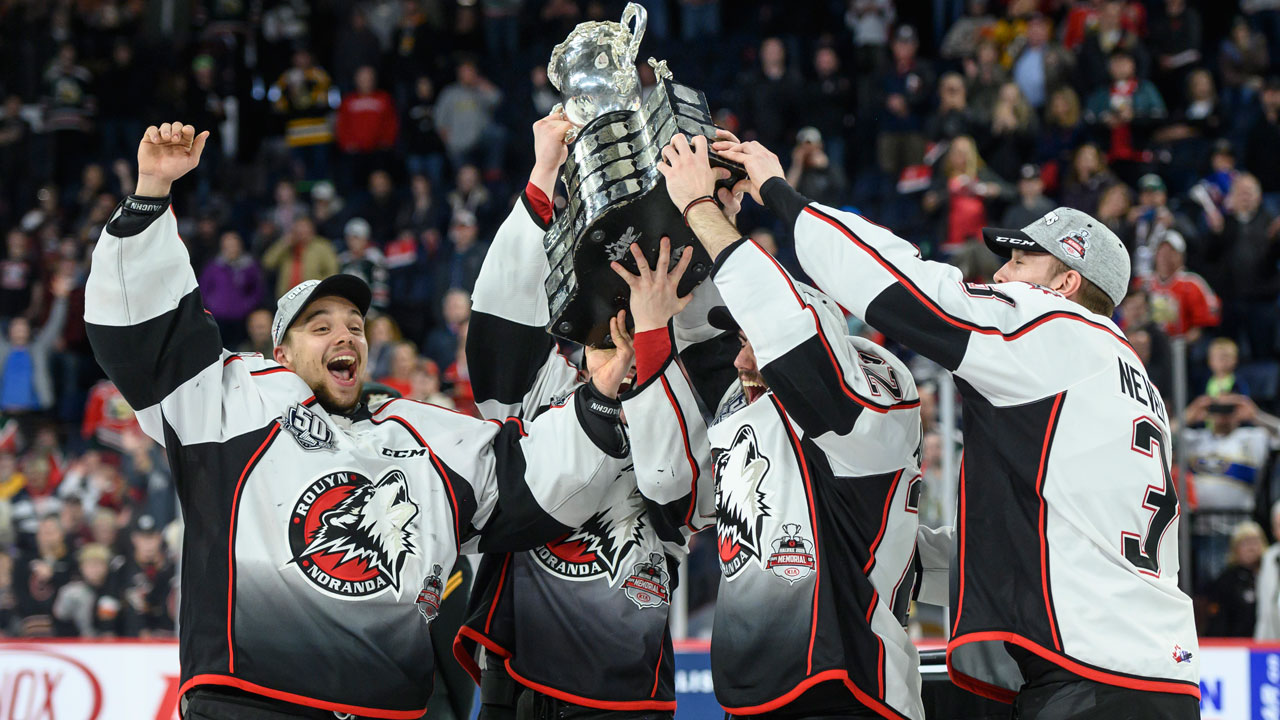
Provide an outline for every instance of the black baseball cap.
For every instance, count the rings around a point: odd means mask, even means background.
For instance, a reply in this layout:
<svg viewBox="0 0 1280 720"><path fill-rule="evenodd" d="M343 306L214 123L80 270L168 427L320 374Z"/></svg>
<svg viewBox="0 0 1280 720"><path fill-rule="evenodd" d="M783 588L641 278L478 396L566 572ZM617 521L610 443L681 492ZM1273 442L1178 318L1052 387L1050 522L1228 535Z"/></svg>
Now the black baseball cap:
<svg viewBox="0 0 1280 720"><path fill-rule="evenodd" d="M741 328L732 315L726 306L717 306L712 308L708 311L707 318L708 324L717 329L726 331L739 332Z"/></svg>

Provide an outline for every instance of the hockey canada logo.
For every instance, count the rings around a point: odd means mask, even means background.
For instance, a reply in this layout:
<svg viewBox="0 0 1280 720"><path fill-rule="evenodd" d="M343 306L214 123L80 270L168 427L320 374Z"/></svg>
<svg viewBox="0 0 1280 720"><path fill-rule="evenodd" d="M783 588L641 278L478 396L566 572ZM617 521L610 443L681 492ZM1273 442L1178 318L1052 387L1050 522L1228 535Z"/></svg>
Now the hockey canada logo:
<svg viewBox="0 0 1280 720"><path fill-rule="evenodd" d="M290 432L301 447L305 450L332 450L335 446L333 432L321 416L304 405L298 404L289 408L287 412L279 420L282 427Z"/></svg>
<svg viewBox="0 0 1280 720"><path fill-rule="evenodd" d="M800 535L801 528L800 524L784 524L782 528L784 534L773 542L773 551L766 564L766 568L770 570L777 576L792 584L811 575L815 568L812 542Z"/></svg>
<svg viewBox="0 0 1280 720"><path fill-rule="evenodd" d="M1193 656L1192 652L1182 649L1179 645L1175 645L1172 653L1172 657L1175 663L1180 664L1185 662L1190 663Z"/></svg>
<svg viewBox="0 0 1280 720"><path fill-rule="evenodd" d="M431 572L425 580L416 600L416 606L428 624L438 616L440 608L444 595L444 582L442 578L443 569L440 564L433 564Z"/></svg>
<svg viewBox="0 0 1280 720"><path fill-rule="evenodd" d="M717 533L718 550L723 574L730 581L752 560L761 557L760 536L764 518L769 516L765 495L760 486L770 466L770 460L760 453L753 427L744 424L737 432L729 448L715 454L713 462L716 486Z"/></svg>
<svg viewBox="0 0 1280 720"><path fill-rule="evenodd" d="M1081 229L1077 231L1062 237L1058 241L1067 255L1078 259L1083 260L1089 247L1089 240L1090 234L1088 230Z"/></svg>
<svg viewBox="0 0 1280 720"><path fill-rule="evenodd" d="M649 554L649 561L637 563L633 566L632 573L622 585L626 596L640 608L657 607L669 604L669 575L665 569L665 557L660 553L654 552Z"/></svg>
<svg viewBox="0 0 1280 720"><path fill-rule="evenodd" d="M292 562L311 583L327 593L345 598L361 598L377 594L389 587L399 595L401 571L408 556L417 554L413 521L419 513L419 506L411 499L405 474L398 470L392 470L376 482L354 472L342 471L325 475L310 484L295 504L290 518L289 539L293 557Z"/></svg>
<svg viewBox="0 0 1280 720"><path fill-rule="evenodd" d="M586 520L583 524L560 539L539 547L533 553L541 565L554 574L570 580L588 580L603 576L612 584L622 572L622 562L632 548L641 542L645 522L643 497L634 489L623 501L612 503Z"/></svg>

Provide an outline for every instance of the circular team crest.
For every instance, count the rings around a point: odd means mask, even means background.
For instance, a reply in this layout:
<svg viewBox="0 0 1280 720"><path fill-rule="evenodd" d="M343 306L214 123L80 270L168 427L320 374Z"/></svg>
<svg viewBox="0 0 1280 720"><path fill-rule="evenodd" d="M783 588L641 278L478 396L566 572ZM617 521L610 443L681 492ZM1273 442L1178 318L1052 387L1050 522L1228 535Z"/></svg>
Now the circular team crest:
<svg viewBox="0 0 1280 720"><path fill-rule="evenodd" d="M801 526L797 524L783 524L782 529L784 534L773 542L773 551L765 566L776 575L792 584L812 574L815 568L812 542L801 535Z"/></svg>
<svg viewBox="0 0 1280 720"><path fill-rule="evenodd" d="M408 556L417 554L413 522L420 510L410 497L406 478L400 470L392 470L376 482L356 472L342 471L325 475L308 485L293 507L289 522L289 540L293 558L291 562L307 580L324 592L344 598L361 598L377 594L388 588L399 591L401 571Z"/></svg>

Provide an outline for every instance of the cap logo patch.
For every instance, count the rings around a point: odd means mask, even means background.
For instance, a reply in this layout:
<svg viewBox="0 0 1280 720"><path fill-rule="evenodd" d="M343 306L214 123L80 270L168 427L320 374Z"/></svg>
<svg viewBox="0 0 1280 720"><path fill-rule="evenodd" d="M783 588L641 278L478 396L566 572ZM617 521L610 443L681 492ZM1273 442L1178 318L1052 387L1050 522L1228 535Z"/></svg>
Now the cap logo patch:
<svg viewBox="0 0 1280 720"><path fill-rule="evenodd" d="M1051 211L1045 215L1043 219L1046 226L1050 226L1059 221L1059 217L1057 216L1056 212Z"/></svg>
<svg viewBox="0 0 1280 720"><path fill-rule="evenodd" d="M1059 238L1058 242L1066 254L1080 260L1084 260L1089 246L1089 239L1090 234L1088 230L1082 229Z"/></svg>

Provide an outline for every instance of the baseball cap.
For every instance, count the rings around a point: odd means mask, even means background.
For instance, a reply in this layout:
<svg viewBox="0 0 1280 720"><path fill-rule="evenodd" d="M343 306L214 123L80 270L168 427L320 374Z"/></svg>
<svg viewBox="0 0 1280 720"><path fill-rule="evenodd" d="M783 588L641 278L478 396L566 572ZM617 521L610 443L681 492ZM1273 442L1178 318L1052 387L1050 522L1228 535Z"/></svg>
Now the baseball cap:
<svg viewBox="0 0 1280 720"><path fill-rule="evenodd" d="M1228 155L1234 157L1235 153L1234 148L1230 140L1223 138L1219 138L1213 145L1213 154L1217 155L1218 154Z"/></svg>
<svg viewBox="0 0 1280 720"><path fill-rule="evenodd" d="M1157 241L1157 248L1162 244L1169 244L1176 250L1181 253L1186 253L1186 244L1185 239L1178 230L1169 229L1160 235Z"/></svg>
<svg viewBox="0 0 1280 720"><path fill-rule="evenodd" d="M895 42L907 42L914 43L918 42L918 34L913 26L905 24L898 27L893 38Z"/></svg>
<svg viewBox="0 0 1280 720"><path fill-rule="evenodd" d="M312 187L310 194L313 200L318 200L325 201L332 200L336 197L336 192L332 183L327 181L318 181Z"/></svg>
<svg viewBox="0 0 1280 720"><path fill-rule="evenodd" d="M1130 261L1128 251L1118 237L1102 223L1086 213L1070 208L1060 207L1021 229L983 228L983 237L988 247L999 256L1009 258L1014 249L1036 252L1047 252L1100 288L1119 306L1125 296L1130 276Z"/></svg>
<svg viewBox="0 0 1280 720"><path fill-rule="evenodd" d="M453 214L451 224L457 226L457 225L466 226L476 226L478 223L476 216L474 213L464 208L458 208Z"/></svg>
<svg viewBox="0 0 1280 720"><path fill-rule="evenodd" d="M740 327L726 306L717 306L710 309L707 314L707 322L713 327L720 330L737 332L740 331Z"/></svg>
<svg viewBox="0 0 1280 720"><path fill-rule="evenodd" d="M811 126L807 126L802 128L797 132L796 139L797 144L811 143L818 144L822 143L822 133L815 127Z"/></svg>
<svg viewBox="0 0 1280 720"><path fill-rule="evenodd" d="M275 346L281 345L288 329L301 313L312 301L325 297L335 296L344 298L352 302L363 315L367 314L371 303L371 291L367 283L358 276L347 274L337 274L322 280L307 280L294 287L278 300L276 313L272 325L272 339Z"/></svg>
<svg viewBox="0 0 1280 720"><path fill-rule="evenodd" d="M154 517L148 514L141 514L130 525L131 532L136 533L145 533L149 534L162 532Z"/></svg>
<svg viewBox="0 0 1280 720"><path fill-rule="evenodd" d="M344 227L344 236L348 236L352 235L367 238L371 235L371 224L366 220L359 217L354 217L347 222Z"/></svg>
<svg viewBox="0 0 1280 720"><path fill-rule="evenodd" d="M1028 163L1021 166L1018 179L1023 180L1040 179L1040 169L1034 164Z"/></svg>
<svg viewBox="0 0 1280 720"><path fill-rule="evenodd" d="M1149 173L1139 177L1138 184L1139 191L1144 192L1157 191L1162 192L1166 191L1165 183L1159 175L1153 173Z"/></svg>

